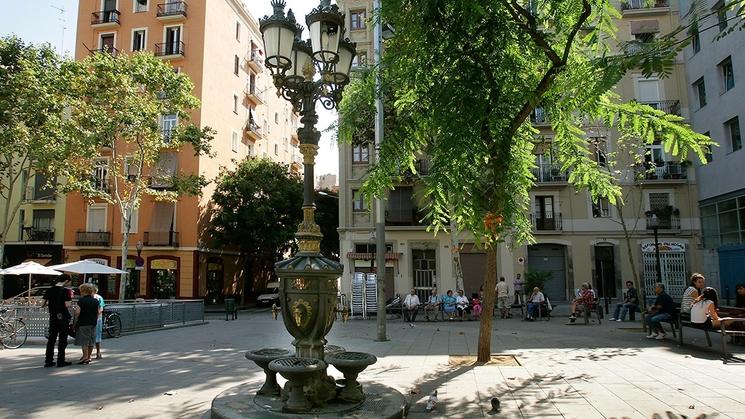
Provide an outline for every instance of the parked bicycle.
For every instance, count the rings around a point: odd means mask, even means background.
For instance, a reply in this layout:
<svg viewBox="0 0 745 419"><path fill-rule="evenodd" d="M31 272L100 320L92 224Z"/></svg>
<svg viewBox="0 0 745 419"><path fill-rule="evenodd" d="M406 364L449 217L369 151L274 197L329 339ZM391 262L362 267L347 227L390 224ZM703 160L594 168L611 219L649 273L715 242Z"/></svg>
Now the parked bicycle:
<svg viewBox="0 0 745 419"><path fill-rule="evenodd" d="M103 328L108 336L109 337L117 337L121 336L122 324L120 315L116 312L104 309L103 314Z"/></svg>
<svg viewBox="0 0 745 419"><path fill-rule="evenodd" d="M22 318L13 316L2 316L9 311L3 307L0 311L0 342L4 348L15 349L21 347L26 342L28 335L28 329Z"/></svg>

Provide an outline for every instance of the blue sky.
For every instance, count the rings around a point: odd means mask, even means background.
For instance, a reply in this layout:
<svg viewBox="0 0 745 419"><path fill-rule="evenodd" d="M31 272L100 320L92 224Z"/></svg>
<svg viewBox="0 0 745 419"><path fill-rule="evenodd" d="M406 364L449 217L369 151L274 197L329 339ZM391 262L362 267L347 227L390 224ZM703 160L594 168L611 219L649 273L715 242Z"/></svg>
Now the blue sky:
<svg viewBox="0 0 745 419"><path fill-rule="evenodd" d="M16 35L28 42L37 43L49 43L59 52L70 56L74 56L75 38L79 0L0 0L0 36ZM331 142L328 135L324 134L320 144L319 154L317 158L316 175L329 173L338 174L338 153L336 145ZM299 20L304 21L304 16L319 4L318 0L286 0L289 8L292 8ZM273 12L269 0L244 0L249 12L258 18ZM319 109L319 119L318 128L322 129L328 126L336 117L336 113ZM204 1L219 1L217 0L200 0Z"/></svg>

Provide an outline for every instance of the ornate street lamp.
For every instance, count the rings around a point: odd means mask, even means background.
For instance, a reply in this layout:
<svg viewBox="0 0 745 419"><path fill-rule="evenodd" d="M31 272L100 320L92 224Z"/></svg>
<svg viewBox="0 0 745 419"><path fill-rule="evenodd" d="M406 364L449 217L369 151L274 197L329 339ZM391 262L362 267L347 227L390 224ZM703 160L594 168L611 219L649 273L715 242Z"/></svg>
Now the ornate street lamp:
<svg viewBox="0 0 745 419"><path fill-rule="evenodd" d="M658 231L660 224L659 218L653 212L650 216L648 224L650 228L652 228L654 235L655 248L656 264L656 274L658 283L662 283L661 267L659 247Z"/></svg>

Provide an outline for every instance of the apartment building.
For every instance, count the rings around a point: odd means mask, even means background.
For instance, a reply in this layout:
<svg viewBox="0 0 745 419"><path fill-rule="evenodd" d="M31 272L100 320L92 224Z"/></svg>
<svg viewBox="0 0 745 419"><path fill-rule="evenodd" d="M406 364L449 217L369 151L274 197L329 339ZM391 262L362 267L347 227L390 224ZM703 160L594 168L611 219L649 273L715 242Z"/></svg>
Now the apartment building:
<svg viewBox="0 0 745 419"><path fill-rule="evenodd" d="M535 149L537 167L535 171L536 183L530 194L531 203L530 214L537 243L511 251L503 246L498 249L498 276L504 276L510 284L517 274L524 275L531 270L551 273L544 290L553 300L567 300L582 282L591 282L602 297L620 298L625 280L631 279L631 266L617 210L604 200L595 205L585 191L575 191L551 153L552 127L539 107L530 118L545 141ZM658 214L662 277L672 295L682 294L688 273L700 269L701 261L696 171L687 169L691 162L682 162L665 152L661 145L655 144L642 151L648 153L644 167L644 180L639 187L629 183L631 194L622 214L631 227L636 225L631 245L637 269L650 289L656 278L655 248L650 217L646 213L652 211ZM453 239L447 234L432 235L420 224L422 203L415 200L421 186L416 176L410 176L392 190L386 203L386 292L403 294L413 287L422 296L434 288L440 293L456 288L454 255L458 253L466 295L477 292L484 280L486 267L484 251L476 247L471 236L465 233ZM342 291L349 294L353 278L370 271L375 251L371 212L359 192L372 159L371 147L340 144L340 225L341 255L345 259ZM638 72L630 72L616 87L623 100L635 99L667 112L690 117L683 60L679 59L667 79L645 78ZM623 17L618 21L620 41L636 39L644 42L677 26L680 14L677 5L659 1L650 7L647 2L634 0L616 4ZM372 15L372 2L361 0L339 0L340 7L345 11L350 38L358 44L361 65L371 54L372 27L364 20ZM592 141L595 159L603 165L606 152L614 150L617 133L588 129L588 141ZM416 161L418 176L428 176L429 160L422 158Z"/></svg>
<svg viewBox="0 0 745 419"><path fill-rule="evenodd" d="M286 164L296 173L300 171L301 161L296 134L297 120L289 104L275 95L271 78L263 63L263 47L257 19L250 15L239 0L154 1L150 0L80 0L76 47L76 60L98 51L113 54L129 54L139 51L148 51L170 63L176 71L188 74L195 86L193 94L201 100L201 107L192 113L192 122L202 127L209 126L218 131L212 145L215 157L197 157L190 151L163 150L158 169L170 172L200 173L210 180L215 179L221 167L234 167L237 162L248 157L262 157ZM219 302L224 296L243 292L242 262L233 250L213 248L207 229L212 209L211 196L216 186L213 182L203 190L201 197L181 197L176 204L157 202L145 197L134 218L129 240L130 253L124 265L131 271L127 298L138 296L150 298L206 298L208 302ZM104 203L90 203L78 195L72 194L67 198L64 243L66 262L92 258L111 266L121 266L122 227L117 209ZM95 184L107 187L108 158L104 151L93 175ZM98 284L108 298L117 298L119 278L111 277ZM162 115L161 122L164 136L178 123L174 115Z"/></svg>
<svg viewBox="0 0 745 419"><path fill-rule="evenodd" d="M44 174L32 172L28 173L23 172L18 180L13 194L10 199L12 211L15 203L20 203L7 235L4 251L4 261L3 266L12 266L27 261L32 260L43 265L61 263L63 259L63 238L65 219L65 196L57 193L56 188L49 185L49 180ZM0 295L11 296L16 295L28 288L28 278L12 277L6 275ZM0 211L5 211L5 205L1 205ZM25 189L20 188L23 184L27 185Z"/></svg>
<svg viewBox="0 0 745 419"><path fill-rule="evenodd" d="M704 8L698 26L701 30L693 36L691 44L685 49L685 62L687 78L686 88L691 99L691 121L696 132L709 134L720 146L711 149L707 165L697 164L695 170L699 185L698 192L698 202L701 214L704 252L704 272L709 280L715 284L719 283L721 295L726 298L734 298L736 284L744 282L741 274L745 268L745 179L740 175L745 163L745 153L742 149L742 128L745 121L745 103L742 99L745 94L745 33L737 30L718 40L714 38L741 22L735 16L736 10L720 10L725 2L710 0L703 2ZM691 0L682 0L680 6L686 12L691 5Z"/></svg>

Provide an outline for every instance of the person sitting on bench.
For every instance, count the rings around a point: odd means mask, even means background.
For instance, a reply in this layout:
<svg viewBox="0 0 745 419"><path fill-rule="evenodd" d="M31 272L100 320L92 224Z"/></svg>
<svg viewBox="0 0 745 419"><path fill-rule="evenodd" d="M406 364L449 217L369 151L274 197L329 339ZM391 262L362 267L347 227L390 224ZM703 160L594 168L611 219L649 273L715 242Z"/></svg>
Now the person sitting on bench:
<svg viewBox="0 0 745 419"><path fill-rule="evenodd" d="M462 321L466 319L467 314L469 314L469 309L470 303L467 297L464 296L464 290L458 290L458 295L456 298L456 307L458 312L459 320Z"/></svg>
<svg viewBox="0 0 745 419"><path fill-rule="evenodd" d="M535 314L540 308L541 304L545 303L545 297L538 286L535 286L532 293L529 298L527 308L527 316L526 320L530 321L534 321Z"/></svg>
<svg viewBox="0 0 745 419"><path fill-rule="evenodd" d="M664 321L670 321L675 312L675 306L672 299L665 291L665 286L661 283L656 283L655 290L657 297L653 306L649 307L646 317L646 321L650 326L650 333L646 338L660 340L665 339L666 334L661 324Z"/></svg>
<svg viewBox="0 0 745 419"><path fill-rule="evenodd" d="M415 289L411 289L409 295L407 295L404 301L404 320L407 322L415 322L416 317L420 303L419 299L416 293Z"/></svg>
<svg viewBox="0 0 745 419"><path fill-rule="evenodd" d="M697 324L701 325L705 328L709 329L714 328L719 328L722 323L727 326L733 318L727 317L722 317L720 318L717 312L718 302L718 296L716 290L711 287L706 287L700 297L696 299L692 305L690 313L691 317L691 322Z"/></svg>
<svg viewBox="0 0 745 419"><path fill-rule="evenodd" d="M627 290L624 296L623 303L617 304L615 309L614 316L609 320L611 321L624 322L627 312L630 311L634 312L638 311L638 295L637 291L633 286L633 281L626 281Z"/></svg>
<svg viewBox="0 0 745 419"><path fill-rule="evenodd" d="M741 283L736 285L736 294L735 307L738 308L745 308L745 284Z"/></svg>
<svg viewBox="0 0 745 419"><path fill-rule="evenodd" d="M587 283L583 283L581 286L581 289L577 298L572 301L570 309L571 314L569 319L570 323L574 323L576 319L577 315L577 305L583 305L585 310L590 310L594 307L595 303L595 299L594 294Z"/></svg>
<svg viewBox="0 0 745 419"><path fill-rule="evenodd" d="M428 298L424 309L425 311L425 319L428 321L432 320L436 320L439 312L441 308L442 301L441 297L437 295L437 290L432 288L431 294Z"/></svg>
<svg viewBox="0 0 745 419"><path fill-rule="evenodd" d="M442 297L443 312L447 315L448 320L453 320L456 309L456 299L453 295L453 290L448 290L445 296Z"/></svg>
<svg viewBox="0 0 745 419"><path fill-rule="evenodd" d="M703 275L699 273L693 273L690 279L689 286L684 290L681 305L681 313L683 318L685 319L689 318L692 305L695 300L699 298L703 289L704 289L705 279Z"/></svg>

